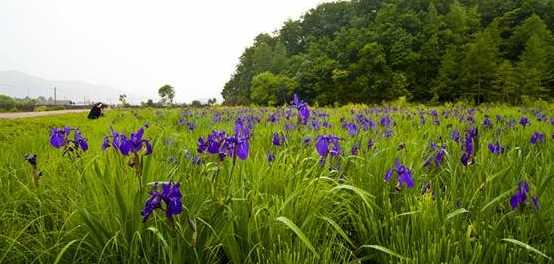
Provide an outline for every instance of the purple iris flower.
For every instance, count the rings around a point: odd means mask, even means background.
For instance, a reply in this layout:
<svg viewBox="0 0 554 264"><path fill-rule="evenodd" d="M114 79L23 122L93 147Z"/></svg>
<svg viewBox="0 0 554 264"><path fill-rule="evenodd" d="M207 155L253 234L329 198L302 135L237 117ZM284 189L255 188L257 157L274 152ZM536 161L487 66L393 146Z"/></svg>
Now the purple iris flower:
<svg viewBox="0 0 554 264"><path fill-rule="evenodd" d="M504 147L502 146L497 142L496 144L488 144L488 148L491 153L494 154L498 155L503 153L504 151Z"/></svg>
<svg viewBox="0 0 554 264"><path fill-rule="evenodd" d="M358 133L358 127L353 123L345 123L343 127L347 130L350 136L356 136Z"/></svg>
<svg viewBox="0 0 554 264"><path fill-rule="evenodd" d="M236 148L235 152L239 159L244 160L248 157L249 151L250 128L243 123L242 119L238 118L235 124L235 140Z"/></svg>
<svg viewBox="0 0 554 264"><path fill-rule="evenodd" d="M53 147L58 149L63 147L65 151L64 150L64 154L75 151L79 149L83 151L88 151L88 145L87 138L83 137L79 129L66 127L63 128L52 128L50 136L50 143ZM73 130L73 140L70 140L70 134Z"/></svg>
<svg viewBox="0 0 554 264"><path fill-rule="evenodd" d="M444 159L444 157L446 153L446 147L444 144L438 151L435 157L435 165L439 168Z"/></svg>
<svg viewBox="0 0 554 264"><path fill-rule="evenodd" d="M60 148L64 146L65 146L69 132L67 127L65 128L54 128L51 130L50 139L50 144L55 148Z"/></svg>
<svg viewBox="0 0 554 264"><path fill-rule="evenodd" d="M297 94L294 94L292 103L296 108L298 112L298 119L301 124L306 125L308 120L310 116L310 112L309 108L307 104L298 98Z"/></svg>
<svg viewBox="0 0 554 264"><path fill-rule="evenodd" d="M483 122L483 126L486 128L488 128L492 127L492 122L488 116L486 116Z"/></svg>
<svg viewBox="0 0 554 264"><path fill-rule="evenodd" d="M230 136L223 131L218 131L214 130L206 139L202 138L199 138L197 144L197 150L200 154L206 152L210 154L217 154L222 162L227 156L232 157L237 157L242 160L245 160L248 156L249 152L250 126L245 125L243 120L240 117L235 124L234 135Z"/></svg>
<svg viewBox="0 0 554 264"><path fill-rule="evenodd" d="M472 128L466 132L463 148L464 151L461 158L461 161L464 166L467 166L473 163L476 151L476 145L478 138L478 132L477 128Z"/></svg>
<svg viewBox="0 0 554 264"><path fill-rule="evenodd" d="M461 142L460 141L461 136L460 135L459 131L455 130L453 132L452 130L451 136L452 140L456 142L457 143Z"/></svg>
<svg viewBox="0 0 554 264"><path fill-rule="evenodd" d="M149 155L152 153L153 149L152 145L149 140L143 138L144 136L144 127L140 127L136 132L132 132L129 137L125 135L112 130L112 141L110 146L109 138L105 136L102 146L104 150L111 146L122 155L127 156L131 153L139 154L138 153L144 150L144 155Z"/></svg>
<svg viewBox="0 0 554 264"><path fill-rule="evenodd" d="M368 143L367 145L369 150L373 148L374 144L373 140L371 138L370 140L369 138Z"/></svg>
<svg viewBox="0 0 554 264"><path fill-rule="evenodd" d="M166 204L165 205L166 216L170 221L174 215L180 214L183 210L182 201L181 203L182 195L179 188L179 183L174 184L170 182L171 183L163 183L161 187L161 192L158 188L158 184L155 184L152 189L149 199L145 203L143 210L142 208L141 214L143 217L143 222L145 222L154 211L154 210L158 208L162 208L162 204Z"/></svg>
<svg viewBox="0 0 554 264"><path fill-rule="evenodd" d="M103 140L103 142L101 148L103 150L105 150L111 146L110 143L109 137L107 136L105 136Z"/></svg>
<svg viewBox="0 0 554 264"><path fill-rule="evenodd" d="M319 130L321 126L319 120L315 119L312 119L310 123L311 124L311 128L315 130Z"/></svg>
<svg viewBox="0 0 554 264"><path fill-rule="evenodd" d="M271 114L268 118L268 121L272 123L274 123L278 122L279 119L276 113Z"/></svg>
<svg viewBox="0 0 554 264"><path fill-rule="evenodd" d="M516 193L511 197L510 202L512 209L516 209L516 208L524 206L527 200L529 192L529 186L527 182L523 181L521 181L518 185L517 190L516 188ZM531 204L534 208L538 210L540 206L538 197L537 196L533 196L532 198L531 196Z"/></svg>
<svg viewBox="0 0 554 264"><path fill-rule="evenodd" d="M83 151L87 151L88 149L88 143L86 139L82 136L80 131L79 130L75 130L74 133L74 140L75 144L77 144Z"/></svg>
<svg viewBox="0 0 554 264"><path fill-rule="evenodd" d="M389 116L385 116L381 118L380 123L383 127L387 127L387 128L391 126L392 124L392 120Z"/></svg>
<svg viewBox="0 0 554 264"><path fill-rule="evenodd" d="M354 156L358 155L360 146L358 145L360 144L356 143L352 146L351 150L351 154Z"/></svg>
<svg viewBox="0 0 554 264"><path fill-rule="evenodd" d="M272 138L272 144L275 146L281 146L285 141L285 136L280 136L278 132L274 132Z"/></svg>
<svg viewBox="0 0 554 264"><path fill-rule="evenodd" d="M386 129L384 133L384 137L388 138L392 137L393 133L392 129Z"/></svg>
<svg viewBox="0 0 554 264"><path fill-rule="evenodd" d="M429 167L433 165L434 164L436 168L440 167L442 163L444 160L446 153L446 145L442 145L439 149L435 143L431 143L431 149L436 152L434 153L425 161L424 165L425 167Z"/></svg>
<svg viewBox="0 0 554 264"><path fill-rule="evenodd" d="M275 155L270 151L269 153L268 151L267 159L269 163L272 163L275 159Z"/></svg>
<svg viewBox="0 0 554 264"><path fill-rule="evenodd" d="M341 153L340 142L340 138L337 137L333 135L322 135L317 138L316 145L316 149L319 154L321 157L321 162L323 162L328 155L329 153L333 156L335 157L340 155Z"/></svg>
<svg viewBox="0 0 554 264"><path fill-rule="evenodd" d="M531 137L530 143L533 144L544 143L545 141L545 137L544 133L539 132L535 132Z"/></svg>
<svg viewBox="0 0 554 264"><path fill-rule="evenodd" d="M528 126L529 124L530 126L530 122L529 120L526 116L522 116L520 119L519 123L524 127Z"/></svg>
<svg viewBox="0 0 554 264"><path fill-rule="evenodd" d="M406 166L402 165L398 159L396 160L395 161L394 166L390 168L386 171L385 176L384 178L385 182L390 182L392 179L394 172L396 172L399 187L405 186L408 188L412 188L414 187L414 183L412 173Z"/></svg>

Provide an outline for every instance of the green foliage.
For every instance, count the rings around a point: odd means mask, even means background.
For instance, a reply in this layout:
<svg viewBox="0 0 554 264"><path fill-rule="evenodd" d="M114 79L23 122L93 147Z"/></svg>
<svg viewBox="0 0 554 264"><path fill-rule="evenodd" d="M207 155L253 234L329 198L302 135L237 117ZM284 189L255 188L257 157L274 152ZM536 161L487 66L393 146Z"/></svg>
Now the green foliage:
<svg viewBox="0 0 554 264"><path fill-rule="evenodd" d="M21 99L15 98L0 94L0 112L10 112L31 111L35 108L36 100L28 98Z"/></svg>
<svg viewBox="0 0 554 264"><path fill-rule="evenodd" d="M255 76L252 81L252 89L251 98L254 103L261 105L269 105L273 106L278 105L282 105L288 103L297 84L294 80L282 75L275 75L270 72L264 72Z"/></svg>
<svg viewBox="0 0 554 264"><path fill-rule="evenodd" d="M175 91L173 87L169 85L165 85L161 87L160 87L158 91L158 93L161 99L161 103L164 104L173 104L173 100L175 96Z"/></svg>
<svg viewBox="0 0 554 264"><path fill-rule="evenodd" d="M521 102L521 96L551 100L554 96L554 40L552 32L554 28L554 5L552 1L486 0L481 1L431 0L408 1L404 0L356 0L321 4L308 12L300 20L289 20L274 34L260 34L252 46L245 50L235 72L226 84L222 93L225 104L269 104L272 100L253 98L254 77L264 72L285 76L297 83L294 91L313 104L328 105L355 103L374 103L391 100L403 95L416 102L467 100L476 103L504 101L508 95L512 103ZM507 62L511 64L513 69L509 69Z"/></svg>

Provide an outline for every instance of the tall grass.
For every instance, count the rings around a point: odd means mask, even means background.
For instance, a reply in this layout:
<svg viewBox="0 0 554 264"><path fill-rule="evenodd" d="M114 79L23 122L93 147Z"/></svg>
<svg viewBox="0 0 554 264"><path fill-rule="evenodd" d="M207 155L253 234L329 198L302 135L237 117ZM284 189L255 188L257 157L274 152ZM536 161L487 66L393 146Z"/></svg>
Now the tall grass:
<svg viewBox="0 0 554 264"><path fill-rule="evenodd" d="M271 145L271 133L283 130L284 120L274 124L265 120L274 109L217 108L194 110L189 118L198 126L192 131L178 125L180 110L160 110L112 111L104 118L90 122L78 114L0 122L0 263L551 263L554 255L554 196L552 191L554 172L554 125L537 121L529 110L505 107L480 108L476 115L481 145L473 165L465 168L460 162L461 148L449 136L453 128L463 132L469 125L454 117L443 118L438 126L432 124L428 115L425 125L419 123L418 111L427 109L408 107L389 113L396 124L391 138L383 138L383 128L363 132L352 138L340 126L340 118L352 119L351 110L361 111L365 107L356 106L337 109L321 109L329 113L332 127L317 131L305 126L286 131L287 145L278 148ZM110 133L110 128L130 132L148 122L145 135L154 141L154 154L144 158L143 182L172 180L181 183L185 211L170 223L160 211L143 224L140 212L149 193L140 191L138 179L123 157L111 150L101 151L102 138ZM196 165L188 158L196 153L196 140L214 129L231 130L238 114L253 114L262 118L253 131L250 155L246 161L238 161L234 169L230 160L221 162L203 155L204 164ZM71 160L48 145L49 128L65 126L79 127L92 148L80 158ZM328 160L322 167L313 144L305 145L301 142L305 136L315 137L324 134L340 135L344 154L339 160ZM397 158L413 171L416 188L396 191L394 185L383 181L384 174ZM538 194L541 204L539 211L531 208L512 210L508 201L521 180L529 181L532 193ZM423 165L431 141L448 145L446 162L438 169L426 169ZM483 129L481 123L485 113L493 118L498 113L506 120L527 115L532 122L530 127L507 128L506 123L495 123L492 129ZM39 169L44 172L38 187L33 185L31 167L22 159L25 153L37 153ZM506 153L496 156L487 151L486 144L498 141L507 147ZM534 131L543 131L547 138L545 145L529 145L529 138ZM356 139L362 141L360 155L349 155L350 147ZM270 150L276 154L276 160L270 164L265 157ZM211 122L213 113L220 113L223 120L218 123ZM369 138L377 142L373 150L367 150L366 145ZM542 112L552 117L554 112L551 106ZM376 122L381 113L368 115ZM448 108L438 107L439 112Z"/></svg>

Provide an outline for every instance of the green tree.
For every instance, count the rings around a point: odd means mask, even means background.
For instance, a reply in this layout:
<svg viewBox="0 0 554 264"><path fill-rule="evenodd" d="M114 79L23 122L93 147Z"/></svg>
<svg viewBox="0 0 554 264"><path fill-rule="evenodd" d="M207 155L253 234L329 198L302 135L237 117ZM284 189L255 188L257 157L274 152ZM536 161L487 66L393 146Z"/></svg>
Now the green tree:
<svg viewBox="0 0 554 264"><path fill-rule="evenodd" d="M158 93L161 99L161 103L164 104L173 104L173 100L175 96L175 91L173 87L167 84L159 88Z"/></svg>
<svg viewBox="0 0 554 264"><path fill-rule="evenodd" d="M496 98L495 97L496 101L501 101L514 103L518 103L519 101L520 92L518 90L518 85L516 75L512 64L509 60L505 60L499 64L497 69L496 74L495 80L491 88L494 90L495 94L500 94L501 96Z"/></svg>
<svg viewBox="0 0 554 264"><path fill-rule="evenodd" d="M494 90L490 89L496 77L496 72L498 56L498 49L495 42L494 36L490 32L486 31L477 35L475 42L469 44L464 59L462 63L463 67L462 77L463 81L464 96L470 97L478 104L484 101L489 101L493 98L498 98L499 94L493 94Z"/></svg>
<svg viewBox="0 0 554 264"><path fill-rule="evenodd" d="M270 72L264 72L255 76L252 81L252 93L251 98L253 102L262 105L281 105L287 103L290 99L294 90L297 86L297 83L293 80L285 76L281 75L275 75Z"/></svg>
<svg viewBox="0 0 554 264"><path fill-rule="evenodd" d="M547 96L549 91L544 85L544 80L546 79L547 69L547 65L546 60L547 52L545 48L545 44L538 35L535 34L530 37L528 41L518 64L518 73L519 85L524 95L526 95L537 98L542 98Z"/></svg>
<svg viewBox="0 0 554 264"><path fill-rule="evenodd" d="M122 106L126 107L129 106L128 99L126 94L123 94L119 95L119 100Z"/></svg>

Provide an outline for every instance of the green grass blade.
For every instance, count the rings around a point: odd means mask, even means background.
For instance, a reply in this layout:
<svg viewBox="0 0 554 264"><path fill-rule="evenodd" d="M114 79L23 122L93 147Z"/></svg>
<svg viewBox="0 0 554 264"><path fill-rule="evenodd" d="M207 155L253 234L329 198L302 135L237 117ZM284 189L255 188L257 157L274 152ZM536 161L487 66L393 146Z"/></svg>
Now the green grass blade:
<svg viewBox="0 0 554 264"><path fill-rule="evenodd" d="M509 238L503 238L502 241L510 242L511 243L521 247L529 251L533 252L542 256L548 259L549 260L551 260L551 257L547 256L546 254L527 244L518 240Z"/></svg>
<svg viewBox="0 0 554 264"><path fill-rule="evenodd" d="M281 216L276 219L276 220L281 222L284 224L297 235L307 248L319 259L319 255L310 241L300 228L293 222L289 219L285 217Z"/></svg>
<svg viewBox="0 0 554 264"><path fill-rule="evenodd" d="M404 260L408 260L409 259L405 257L385 247L378 245L362 245L359 249L367 248L371 248L382 252L400 259Z"/></svg>
<svg viewBox="0 0 554 264"><path fill-rule="evenodd" d="M73 244L79 240L73 240L71 241L64 246L57 256L54 262L52 263L54 264L58 264L66 250Z"/></svg>
<svg viewBox="0 0 554 264"><path fill-rule="evenodd" d="M446 218L448 220L452 218L461 214L467 213L469 212L468 210L464 208L459 208L461 209L458 209L448 214Z"/></svg>

